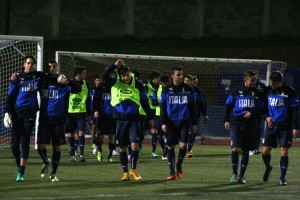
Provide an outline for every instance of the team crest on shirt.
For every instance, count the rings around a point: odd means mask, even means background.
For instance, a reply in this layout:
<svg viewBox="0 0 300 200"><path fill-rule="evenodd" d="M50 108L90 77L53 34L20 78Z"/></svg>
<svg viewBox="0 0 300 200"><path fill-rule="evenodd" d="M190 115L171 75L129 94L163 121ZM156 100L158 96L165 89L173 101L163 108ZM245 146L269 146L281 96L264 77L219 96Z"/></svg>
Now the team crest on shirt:
<svg viewBox="0 0 300 200"><path fill-rule="evenodd" d="M182 91L183 92L185 92L185 88L183 86Z"/></svg>
<svg viewBox="0 0 300 200"><path fill-rule="evenodd" d="M240 96L243 96L243 91L239 91Z"/></svg>

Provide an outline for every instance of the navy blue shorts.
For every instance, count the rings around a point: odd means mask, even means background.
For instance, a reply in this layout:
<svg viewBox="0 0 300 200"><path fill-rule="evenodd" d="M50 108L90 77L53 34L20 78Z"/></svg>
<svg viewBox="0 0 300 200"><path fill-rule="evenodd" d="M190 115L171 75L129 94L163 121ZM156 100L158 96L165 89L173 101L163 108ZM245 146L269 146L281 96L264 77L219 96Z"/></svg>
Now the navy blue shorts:
<svg viewBox="0 0 300 200"><path fill-rule="evenodd" d="M80 113L78 114L69 114L68 117L66 124L66 132L71 133L75 133L77 131L85 131L86 123L86 113Z"/></svg>
<svg viewBox="0 0 300 200"><path fill-rule="evenodd" d="M167 125L168 127L168 131L165 133L166 143L167 146L177 145L180 141L181 142L187 143L190 129L190 122L188 121L177 123L179 122L175 121L173 122L172 122Z"/></svg>
<svg viewBox="0 0 300 200"><path fill-rule="evenodd" d="M242 149L242 151L246 151L253 150L255 146L256 143L255 142L257 137L256 134L255 127L249 127L249 125L246 129L245 126L235 125L233 125L230 132L231 146L231 148L235 148L237 147Z"/></svg>
<svg viewBox="0 0 300 200"><path fill-rule="evenodd" d="M100 135L106 135L115 134L116 130L116 120L112 119L98 119L98 129L100 133Z"/></svg>
<svg viewBox="0 0 300 200"><path fill-rule="evenodd" d="M64 144L65 144L65 128L64 124L49 124L46 122L40 122L39 125L38 129L38 133L37 144L50 144L51 139L52 140L52 144L56 146L58 146Z"/></svg>
<svg viewBox="0 0 300 200"><path fill-rule="evenodd" d="M279 144L279 147L291 147L293 139L292 132L292 128L288 128L284 126L280 126L276 125L272 128L267 127L263 135L262 142L262 146L270 146L276 149Z"/></svg>
<svg viewBox="0 0 300 200"><path fill-rule="evenodd" d="M13 124L14 134L16 134L22 136L28 137L33 136L34 132L33 132L35 124L35 118L23 118L13 117Z"/></svg>
<svg viewBox="0 0 300 200"><path fill-rule="evenodd" d="M139 131L139 122L137 121L128 121L116 120L116 145L119 145L117 146L122 147L130 145L132 143L139 143L140 138Z"/></svg>

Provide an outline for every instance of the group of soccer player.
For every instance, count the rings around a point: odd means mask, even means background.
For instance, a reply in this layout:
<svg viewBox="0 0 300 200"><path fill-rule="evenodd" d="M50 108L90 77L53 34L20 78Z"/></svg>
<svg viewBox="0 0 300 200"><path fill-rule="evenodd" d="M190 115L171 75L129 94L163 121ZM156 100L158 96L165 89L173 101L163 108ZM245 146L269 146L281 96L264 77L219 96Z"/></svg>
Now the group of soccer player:
<svg viewBox="0 0 300 200"><path fill-rule="evenodd" d="M101 75L96 75L94 79L94 87L90 88L86 80L86 69L82 67L76 67L74 71L74 79L58 73L58 63L52 58L47 63L48 73L39 72L35 70L36 61L33 56L29 55L24 58L22 70L12 75L9 89L6 101L4 125L12 130L12 138L11 147L18 169L16 181L23 183L26 163L29 156L29 142L35 124L36 112L40 110L37 141L38 145L38 152L43 161L41 177L45 177L48 172L49 160L47 154L46 145L52 141L53 150L52 159L52 169L49 180L53 182L59 181L56 175L61 155L60 145L65 143L64 133L68 133L69 152L71 156L71 161L85 162L84 154L86 122L87 116L91 116L91 129L94 146L94 153L99 161L103 161L103 151L102 147L104 135L108 135L108 162L113 162L112 156L117 145L120 149L119 156L123 172L122 181L129 181L132 176L137 181L143 179L136 169L146 129L152 135L152 157L157 158L156 146L158 140L162 148L162 160L167 160L170 171L167 180L181 179L184 175L182 165L184 158L192 157L192 150L199 121L202 115L205 122L209 122L205 93L197 87L197 78L183 72L183 67L174 67L169 74L162 75L158 72L151 73L150 80L146 81L140 80L140 72L132 70L120 59L108 66ZM249 151L257 149L257 143L260 143L260 130L262 119L266 121L267 125L262 142L262 155L266 168L263 180L267 183L272 170L270 150L279 144L281 157L280 164L281 168L280 185L286 185L286 175L288 164L288 150L292 143L292 139L299 136L299 119L298 115L299 101L294 90L283 83L283 75L277 71L270 73L270 86L257 88L257 72L248 69L244 74L244 85L231 91L226 102L225 121L224 127L230 131L231 144L232 176L229 181L233 184L238 183L242 184L246 183L245 174L249 159ZM239 153L242 154L240 173L238 174ZM39 108L37 96L38 91L41 95L41 103ZM176 163L175 147L178 143L179 147ZM77 147L79 147L79 160L77 156Z"/></svg>
<svg viewBox="0 0 300 200"><path fill-rule="evenodd" d="M261 137L261 119L265 119L266 125L262 138L262 157L266 168L263 177L263 182L268 182L271 172L273 168L271 164L271 150L279 145L280 149L280 171L279 184L283 186L287 185L286 176L289 162L288 155L288 151L292 144L293 140L299 136L299 97L296 96L295 90L283 83L283 74L278 71L273 71L269 77L269 86L263 87L257 81L258 77L256 71L246 70L244 73L244 84L240 87L233 89L230 93L226 102L226 107L224 120L226 129L230 129L231 147L232 176L229 181L232 184L246 184L245 175L246 170L249 160L249 151L257 148L257 136ZM243 156L240 162L240 173L238 174L239 153ZM232 112L232 120L229 114Z"/></svg>

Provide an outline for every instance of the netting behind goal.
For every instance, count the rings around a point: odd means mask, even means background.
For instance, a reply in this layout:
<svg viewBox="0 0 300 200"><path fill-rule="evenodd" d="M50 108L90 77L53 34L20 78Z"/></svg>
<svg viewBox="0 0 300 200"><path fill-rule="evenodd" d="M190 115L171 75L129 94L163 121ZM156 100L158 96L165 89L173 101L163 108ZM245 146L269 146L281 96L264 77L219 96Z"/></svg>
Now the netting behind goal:
<svg viewBox="0 0 300 200"><path fill-rule="evenodd" d="M42 55L43 37L17 36L0 35L0 64L1 68L0 85L0 117L1 121L0 126L0 147L9 147L11 139L11 130L5 128L3 124L5 100L9 85L9 79L12 73L20 71L22 66L23 57L28 54L31 54L37 57L37 69L42 71ZM35 145L35 140L34 142L35 137L32 137L31 145Z"/></svg>
<svg viewBox="0 0 300 200"><path fill-rule="evenodd" d="M82 66L86 68L87 72L87 81L91 84L93 84L93 78L96 74L100 75L108 65L120 58L124 60L125 64L132 69L141 71L141 78L145 80L149 79L150 75L153 71L157 71L163 74L170 74L171 70L174 66L182 66L184 70L184 73L197 76L199 80L198 86L203 89L206 95L208 107L208 114L210 121L204 125L201 119L197 136L213 137L229 137L229 132L224 129L223 116L225 102L229 93L230 89L243 84L243 74L244 70L258 70L260 82L266 82L270 72L274 70L279 70L283 72L286 68L286 63L282 62L274 62L270 60L223 59L207 58L175 57L136 55L121 55L109 54L91 53L69 52L56 52L56 58L60 65L60 72L69 76L73 76L73 71L76 66Z"/></svg>

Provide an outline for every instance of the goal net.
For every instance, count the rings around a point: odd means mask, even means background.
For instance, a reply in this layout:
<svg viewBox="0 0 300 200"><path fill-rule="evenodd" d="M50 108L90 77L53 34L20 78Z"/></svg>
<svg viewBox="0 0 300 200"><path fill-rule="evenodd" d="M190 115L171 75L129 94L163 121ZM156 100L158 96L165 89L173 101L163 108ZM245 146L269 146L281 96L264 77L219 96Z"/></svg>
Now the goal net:
<svg viewBox="0 0 300 200"><path fill-rule="evenodd" d="M43 37L19 36L0 35L0 65L1 69L0 86L0 100L1 98L0 107L0 117L1 121L0 126L0 148L6 147L10 147L11 137L11 130L4 127L3 123L4 113L5 100L9 86L9 79L12 73L20 71L22 66L23 57L28 54L31 54L37 57L37 70L42 71L43 49ZM35 145L35 138L37 137L32 137L31 145Z"/></svg>
<svg viewBox="0 0 300 200"><path fill-rule="evenodd" d="M224 127L223 118L225 102L228 96L230 89L243 84L243 72L246 70L256 70L259 74L259 80L267 84L269 73L274 70L278 70L284 72L286 68L286 62L276 62L269 60L230 59L210 58L186 57L173 57L161 56L139 55L110 54L96 53L68 52L58 51L56 53L56 58L60 66L60 72L69 76L73 76L73 71L76 66L81 66L86 68L87 74L87 81L91 84L93 84L93 78L96 74L100 75L108 65L114 62L118 59L123 59L127 66L134 70L139 70L141 73L141 78L144 80L149 79L150 75L153 71L157 71L163 74L170 74L171 70L174 66L182 66L185 74L190 74L198 77L199 82L198 87L205 91L208 107L208 114L210 121L205 124L200 119L197 135L203 137L208 137L214 139L225 137L229 137L229 132Z"/></svg>

